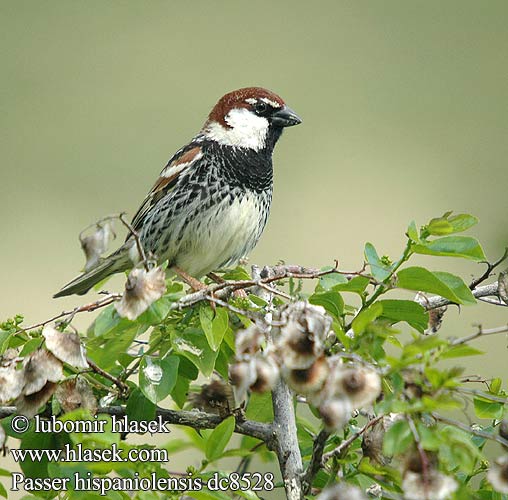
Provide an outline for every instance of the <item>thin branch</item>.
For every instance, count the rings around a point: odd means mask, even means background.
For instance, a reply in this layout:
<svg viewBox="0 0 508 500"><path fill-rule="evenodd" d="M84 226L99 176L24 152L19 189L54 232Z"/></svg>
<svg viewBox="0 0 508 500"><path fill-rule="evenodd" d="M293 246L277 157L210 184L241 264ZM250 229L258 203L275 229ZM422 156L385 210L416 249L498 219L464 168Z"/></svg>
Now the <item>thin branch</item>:
<svg viewBox="0 0 508 500"><path fill-rule="evenodd" d="M121 299L122 295L114 293L110 294L103 298L88 304L81 306L79 306L69 311L65 311L51 318L33 325L26 327L20 327L20 331L26 331L41 327L47 324L55 321L64 317L69 316L71 320L77 313L86 312L92 312L98 309L106 306L112 303Z"/></svg>
<svg viewBox="0 0 508 500"><path fill-rule="evenodd" d="M508 404L508 398L496 396L492 394L486 393L480 390L463 387L458 387L455 389L459 392L470 395L485 399L491 401L503 404Z"/></svg>
<svg viewBox="0 0 508 500"><path fill-rule="evenodd" d="M436 413L431 413L432 417L437 421L446 424L454 426L466 432L471 433L477 436L494 441L504 446L504 447L508 447L508 440L505 439L496 434L492 434L475 428L461 422L457 420L442 416Z"/></svg>
<svg viewBox="0 0 508 500"><path fill-rule="evenodd" d="M415 301L419 303L423 307L427 310L433 309L455 303L440 296L433 296L431 297L427 297L424 299L420 297L415 298ZM474 297L479 298L493 296L498 296L498 286L497 282L491 284L480 286L471 291Z"/></svg>
<svg viewBox="0 0 508 500"><path fill-rule="evenodd" d="M213 429L224 420L219 416L197 411L178 411L167 409L157 408L155 416L160 417L161 421L170 424L186 426L196 429ZM242 420L237 419L235 425L235 432L243 435L250 436L265 442L269 450L273 450L275 445L274 436L274 432L271 425L249 420ZM120 406L113 406L111 407L102 407L97 410L97 414L103 414L114 415L119 418L126 416L126 411L124 407ZM11 406L7 407L0 407L0 419L7 417L16 413L16 407Z"/></svg>
<svg viewBox="0 0 508 500"><path fill-rule="evenodd" d="M129 390L129 386L119 379L110 374L101 368L96 364L89 358L87 358L88 364L93 371L98 374L114 383L122 393L127 394Z"/></svg>
<svg viewBox="0 0 508 500"><path fill-rule="evenodd" d="M135 240L135 241L140 258L141 258L146 271L149 271L147 258L145 252L144 248L142 244L138 233L132 226L124 217L127 214L123 211L119 216L120 221L126 226Z"/></svg>
<svg viewBox="0 0 508 500"><path fill-rule="evenodd" d="M331 433L325 430L321 430L315 440L314 440L312 456L306 471L303 475L302 480L302 485L303 495L307 495L310 492L313 480L322 465L323 454L326 442Z"/></svg>
<svg viewBox="0 0 508 500"><path fill-rule="evenodd" d="M353 434L347 439L341 442L341 444L331 451L323 455L323 464L327 462L330 458L335 457L340 458L345 451L351 446L351 444L367 430L378 422L383 419L384 415L380 415L370 420L358 431Z"/></svg>
<svg viewBox="0 0 508 500"><path fill-rule="evenodd" d="M482 262L487 265L486 271L480 277L473 280L469 286L471 290L475 289L477 286L489 278L491 274L491 272L505 260L508 258L508 247L506 247L504 252L501 258L493 263L486 262Z"/></svg>
<svg viewBox="0 0 508 500"><path fill-rule="evenodd" d="M429 478L429 470L430 466L428 457L426 452L422 445L419 433L413 420L410 415L405 417L407 421L415 442L416 447L420 458L422 469L422 474L424 487L425 499L429 500L428 496Z"/></svg>
<svg viewBox="0 0 508 500"><path fill-rule="evenodd" d="M478 327L478 331L468 336L453 340L450 345L458 345L466 343L476 339L480 337L497 334L502 333L508 333L508 325L490 329L483 329L480 324Z"/></svg>

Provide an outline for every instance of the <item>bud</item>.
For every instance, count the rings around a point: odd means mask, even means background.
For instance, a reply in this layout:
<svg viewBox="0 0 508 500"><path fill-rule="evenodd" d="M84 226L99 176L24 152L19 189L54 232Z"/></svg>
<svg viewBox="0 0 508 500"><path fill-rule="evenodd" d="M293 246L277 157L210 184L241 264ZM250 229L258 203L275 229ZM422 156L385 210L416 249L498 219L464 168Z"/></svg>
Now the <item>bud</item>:
<svg viewBox="0 0 508 500"><path fill-rule="evenodd" d="M144 268L134 268L129 274L121 301L115 304L116 310L121 317L125 317L131 320L134 320L147 309L154 302L164 295L166 290L165 273L161 267L155 267L147 272Z"/></svg>
<svg viewBox="0 0 508 500"><path fill-rule="evenodd" d="M495 490L501 493L508 493L508 454L500 457L495 460L487 474L487 478L490 483Z"/></svg>
<svg viewBox="0 0 508 500"><path fill-rule="evenodd" d="M97 410L97 401L91 388L87 381L82 378L75 377L66 380L59 385L55 393L55 396L59 402L62 409L65 413L81 408L90 411L91 414L95 414Z"/></svg>
<svg viewBox="0 0 508 500"><path fill-rule="evenodd" d="M78 368L85 369L89 367L86 357L86 352L84 347L81 343L78 333L63 333L48 325L43 328L42 334L45 338L46 345L47 349L57 357L61 361Z"/></svg>

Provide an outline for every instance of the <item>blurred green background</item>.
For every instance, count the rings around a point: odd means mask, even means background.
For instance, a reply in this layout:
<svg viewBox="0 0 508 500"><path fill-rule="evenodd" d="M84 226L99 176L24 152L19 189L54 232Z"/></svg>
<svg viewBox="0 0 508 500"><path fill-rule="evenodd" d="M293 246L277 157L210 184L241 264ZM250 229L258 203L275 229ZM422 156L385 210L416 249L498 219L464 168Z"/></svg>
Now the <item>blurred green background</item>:
<svg viewBox="0 0 508 500"><path fill-rule="evenodd" d="M225 92L242 86L261 85L278 92L303 118L303 125L287 131L276 149L274 202L269 224L251 260L262 265L279 261L312 266L330 265L338 257L342 269L360 269L365 241L372 241L381 253L397 257L403 246L405 229L412 218L420 224L448 210L476 214L482 223L473 230L492 260L500 255L508 241L508 139L508 3L504 1L364 1L280 2L58 1L18 1L0 1L1 105L1 176L0 313L3 318L22 311L30 323L84 302L82 298L51 299L51 295L80 270L84 262L77 237L80 230L101 216L125 210L132 215L169 157L198 131L215 101ZM482 306L450 311L443 335L470 334L474 322L490 327L508 323L508 309ZM477 345L489 352L489 359L472 360L467 372L488 376L506 374L506 339L502 336L479 341ZM461 272L466 278L483 270L479 265L434 258L431 269ZM107 286L120 289L121 279Z"/></svg>

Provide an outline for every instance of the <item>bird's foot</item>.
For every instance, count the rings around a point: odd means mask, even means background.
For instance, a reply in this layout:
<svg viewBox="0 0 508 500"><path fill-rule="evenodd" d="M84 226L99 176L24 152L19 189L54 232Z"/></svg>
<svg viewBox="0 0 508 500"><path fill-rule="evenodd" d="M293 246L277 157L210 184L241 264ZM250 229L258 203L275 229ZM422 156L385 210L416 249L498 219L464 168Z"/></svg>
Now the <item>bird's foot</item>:
<svg viewBox="0 0 508 500"><path fill-rule="evenodd" d="M198 292L208 287L200 281L187 273L176 266L173 266L172 269L180 278L183 281L193 289L193 291Z"/></svg>
<svg viewBox="0 0 508 500"><path fill-rule="evenodd" d="M222 284L227 282L223 278L212 272L211 272L206 275L211 279L211 280L218 284ZM238 289L233 291L233 296L237 298L247 298L248 296L247 292L243 289Z"/></svg>

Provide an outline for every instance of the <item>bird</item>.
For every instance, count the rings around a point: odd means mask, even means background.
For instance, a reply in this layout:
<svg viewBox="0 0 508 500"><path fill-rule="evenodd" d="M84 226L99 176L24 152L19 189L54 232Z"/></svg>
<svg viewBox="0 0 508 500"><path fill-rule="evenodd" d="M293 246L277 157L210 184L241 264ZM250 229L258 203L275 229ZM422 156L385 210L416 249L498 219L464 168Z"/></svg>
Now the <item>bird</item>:
<svg viewBox="0 0 508 500"><path fill-rule="evenodd" d="M248 255L257 243L266 224L272 199L273 183L272 153L285 128L300 124L302 120L276 93L261 87L246 87L225 94L214 106L200 131L189 143L178 150L169 160L133 218L131 224L131 231L123 245L112 254L101 259L96 265L65 285L54 297L85 294L95 285L113 274L126 271L140 263L142 259L139 243L145 254L155 256L158 263L167 261L168 267L196 289L196 280L214 271L234 264Z"/></svg>

